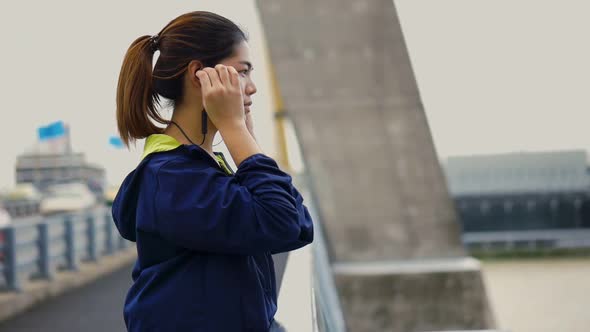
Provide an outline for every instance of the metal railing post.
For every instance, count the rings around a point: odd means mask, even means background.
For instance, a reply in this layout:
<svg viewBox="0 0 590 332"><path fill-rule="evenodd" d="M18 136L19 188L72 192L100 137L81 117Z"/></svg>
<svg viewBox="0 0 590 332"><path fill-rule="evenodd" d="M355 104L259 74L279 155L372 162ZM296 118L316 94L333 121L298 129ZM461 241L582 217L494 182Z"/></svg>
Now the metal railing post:
<svg viewBox="0 0 590 332"><path fill-rule="evenodd" d="M67 268L71 270L75 270L75 271L79 270L77 257L76 252L75 232L74 223L73 219L71 215L66 215L64 220L65 226L66 255L67 259Z"/></svg>
<svg viewBox="0 0 590 332"><path fill-rule="evenodd" d="M96 225L95 214L91 213L86 217L87 227L87 231L88 251L89 259L92 261L98 261L97 246L97 238Z"/></svg>
<svg viewBox="0 0 590 332"><path fill-rule="evenodd" d="M109 212L104 215L105 223L104 227L105 231L105 239L106 253L109 255L113 254L115 250L114 249L114 244L113 227L113 223Z"/></svg>
<svg viewBox="0 0 590 332"><path fill-rule="evenodd" d="M8 288L12 290L18 291L22 291L22 288L19 276L18 269L18 262L16 250L17 246L16 235L16 230L14 226L10 226L4 230L5 240L5 276Z"/></svg>
<svg viewBox="0 0 590 332"><path fill-rule="evenodd" d="M126 248L128 244L127 243L127 239L126 241L123 237L119 236L119 244L118 249L121 250Z"/></svg>
<svg viewBox="0 0 590 332"><path fill-rule="evenodd" d="M43 222L37 225L39 237L38 236L39 259L39 270L42 278L45 278L50 280L53 279L53 272L51 267L50 242L49 227L49 223Z"/></svg>

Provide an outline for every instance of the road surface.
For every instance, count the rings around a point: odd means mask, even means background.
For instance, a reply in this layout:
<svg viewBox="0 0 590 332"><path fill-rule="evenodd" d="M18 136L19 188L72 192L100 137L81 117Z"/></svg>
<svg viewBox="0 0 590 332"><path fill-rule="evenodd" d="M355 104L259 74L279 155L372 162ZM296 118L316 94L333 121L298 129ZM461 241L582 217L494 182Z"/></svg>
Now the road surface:
<svg viewBox="0 0 590 332"><path fill-rule="evenodd" d="M113 332L126 332L123 319L123 304L126 293L131 284L131 274L132 264L116 271L112 274L80 288L72 290L38 305L30 310L1 323L0 324L0 332L30 332L35 331L58 332L82 331L89 332L102 332L106 331Z"/></svg>

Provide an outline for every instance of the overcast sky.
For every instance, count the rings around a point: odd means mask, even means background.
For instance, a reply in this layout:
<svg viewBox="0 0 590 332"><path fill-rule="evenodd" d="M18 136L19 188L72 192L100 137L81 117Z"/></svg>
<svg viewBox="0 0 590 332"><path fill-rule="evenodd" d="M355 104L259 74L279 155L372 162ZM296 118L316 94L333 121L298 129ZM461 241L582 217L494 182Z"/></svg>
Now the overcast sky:
<svg viewBox="0 0 590 332"><path fill-rule="evenodd" d="M429 1L404 0L396 1L414 69L439 156L503 152L572 149L588 149L590 134L587 129L590 105L587 97L590 84L589 3L582 1L433 0ZM0 1L0 28L2 32L0 59L0 84L5 124L0 136L5 144L0 169L0 188L13 186L16 156L36 141L36 127L58 120L64 120L71 125L74 150L86 153L89 162L102 164L106 168L109 183L118 183L136 164L141 154L142 143L133 151L116 150L108 145L108 137L116 134L115 109L115 89L123 55L134 39L145 34L155 34L174 17L191 10L211 10L228 17L249 31L255 69L254 76L260 92L255 97L254 118L264 149L270 153L274 150L273 133L269 129L271 104L264 57L265 47L254 1L235 0L186 1L87 1L59 0L31 2Z"/></svg>

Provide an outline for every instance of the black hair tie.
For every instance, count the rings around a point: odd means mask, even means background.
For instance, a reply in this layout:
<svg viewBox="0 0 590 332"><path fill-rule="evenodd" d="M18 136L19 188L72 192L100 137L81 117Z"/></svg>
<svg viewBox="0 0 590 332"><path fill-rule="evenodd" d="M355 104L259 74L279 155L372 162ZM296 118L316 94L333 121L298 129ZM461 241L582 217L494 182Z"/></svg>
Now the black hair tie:
<svg viewBox="0 0 590 332"><path fill-rule="evenodd" d="M159 35L157 34L155 35L150 37L150 41L151 51L154 52L158 50L159 46Z"/></svg>

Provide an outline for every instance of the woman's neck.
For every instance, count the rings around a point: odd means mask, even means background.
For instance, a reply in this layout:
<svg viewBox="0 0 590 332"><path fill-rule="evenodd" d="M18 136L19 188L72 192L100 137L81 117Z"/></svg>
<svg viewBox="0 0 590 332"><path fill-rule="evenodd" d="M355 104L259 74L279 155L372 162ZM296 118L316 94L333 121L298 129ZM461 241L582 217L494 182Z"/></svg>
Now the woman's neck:
<svg viewBox="0 0 590 332"><path fill-rule="evenodd" d="M173 113L172 120L182 128L182 131L175 125L170 123L163 133L173 137L182 144L197 144L215 158L213 152L212 146L213 140L217 130L209 119L207 117L207 133L203 143L203 136L201 132L201 112L196 112L193 110L184 109L180 108L176 108ZM189 141L182 132L183 130L186 135L191 140Z"/></svg>

